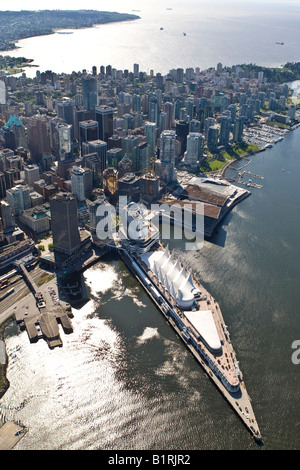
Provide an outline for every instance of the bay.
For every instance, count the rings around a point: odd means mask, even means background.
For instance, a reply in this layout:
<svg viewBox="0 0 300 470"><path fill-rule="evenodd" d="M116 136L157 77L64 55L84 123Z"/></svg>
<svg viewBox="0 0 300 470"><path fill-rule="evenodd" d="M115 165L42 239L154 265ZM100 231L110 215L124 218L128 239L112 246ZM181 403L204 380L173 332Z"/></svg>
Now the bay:
<svg viewBox="0 0 300 470"><path fill-rule="evenodd" d="M115 0L106 5L91 1L86 7L104 10L134 13L140 16L139 20L101 25L86 29L71 30L72 34L55 34L25 39L17 42L18 50L2 52L3 55L22 56L33 60L38 67L26 68L27 77L34 77L37 71L51 70L57 73L77 71L84 69L91 70L92 66L110 65L115 68L133 70L133 63L139 63L141 71L166 74L171 69L176 68L199 67L203 69L216 66L218 62L230 66L237 64L252 63L268 66L280 66L289 61L300 61L300 54L298 45L300 18L300 7L298 2L243 1L231 0L198 1L166 0L159 1L131 0L126 2ZM59 2L58 8L70 8L70 4ZM36 2L32 0L28 5L40 7ZM18 3L12 7L7 5L7 9L20 7ZM275 43L284 41L284 47ZM71 6L76 9L76 1ZM4 2L2 9L6 7Z"/></svg>

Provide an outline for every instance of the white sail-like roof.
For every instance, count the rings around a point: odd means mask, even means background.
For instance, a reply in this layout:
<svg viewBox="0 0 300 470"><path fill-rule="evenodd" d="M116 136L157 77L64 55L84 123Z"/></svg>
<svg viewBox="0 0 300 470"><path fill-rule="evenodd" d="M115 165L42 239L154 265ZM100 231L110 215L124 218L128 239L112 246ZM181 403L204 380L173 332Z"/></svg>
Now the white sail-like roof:
<svg viewBox="0 0 300 470"><path fill-rule="evenodd" d="M185 311L184 314L191 324L199 334L212 352L216 352L220 350L222 346L220 340L212 312L209 310L203 310L198 311Z"/></svg>
<svg viewBox="0 0 300 470"><path fill-rule="evenodd" d="M175 262L173 251L170 255L168 245L164 251L155 252L142 255L143 259L167 290L176 301L179 306L183 308L189 308L193 305L194 299L193 291L194 287L191 274L187 277L185 267L181 265L178 258Z"/></svg>

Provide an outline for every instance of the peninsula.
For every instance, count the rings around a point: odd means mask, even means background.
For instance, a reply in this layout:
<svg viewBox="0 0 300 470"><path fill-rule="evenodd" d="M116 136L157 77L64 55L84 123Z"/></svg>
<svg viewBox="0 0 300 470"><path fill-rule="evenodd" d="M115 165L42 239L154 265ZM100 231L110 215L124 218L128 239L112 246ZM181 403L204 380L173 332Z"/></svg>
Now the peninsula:
<svg viewBox="0 0 300 470"><path fill-rule="evenodd" d="M0 11L0 51L16 49L15 42L21 39L37 36L51 34L58 29L71 29L88 28L98 24L101 24L139 19L139 16L132 14L91 10L52 10L30 11L23 10L21 11Z"/></svg>

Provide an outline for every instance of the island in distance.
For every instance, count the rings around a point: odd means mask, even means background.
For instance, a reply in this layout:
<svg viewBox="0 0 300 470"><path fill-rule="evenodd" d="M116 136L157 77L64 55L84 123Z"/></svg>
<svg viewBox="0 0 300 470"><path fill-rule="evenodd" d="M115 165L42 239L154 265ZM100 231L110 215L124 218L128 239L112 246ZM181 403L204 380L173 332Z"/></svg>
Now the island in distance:
<svg viewBox="0 0 300 470"><path fill-rule="evenodd" d="M92 10L51 10L29 11L24 10L20 11L0 11L0 51L16 49L15 42L21 39L36 36L51 34L57 29L72 29L87 28L97 24L101 24L139 19L140 17L134 14L111 12Z"/></svg>

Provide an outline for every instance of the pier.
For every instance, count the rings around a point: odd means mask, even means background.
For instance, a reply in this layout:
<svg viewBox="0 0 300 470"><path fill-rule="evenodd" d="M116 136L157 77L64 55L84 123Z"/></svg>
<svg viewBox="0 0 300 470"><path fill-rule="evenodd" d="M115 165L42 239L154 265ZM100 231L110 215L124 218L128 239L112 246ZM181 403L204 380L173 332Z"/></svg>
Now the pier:
<svg viewBox="0 0 300 470"><path fill-rule="evenodd" d="M27 283L31 289L33 295L22 302L24 305L18 307L15 314L16 321L19 325L21 329L26 329L30 342L36 342L40 339L45 339L50 349L62 346L62 341L59 332L59 325L60 323L66 335L73 331L72 325L69 317L72 315L66 303L58 299L57 294L52 281L51 285L47 284L47 289L42 289L38 287L23 264L19 263L19 267Z"/></svg>
<svg viewBox="0 0 300 470"><path fill-rule="evenodd" d="M26 434L27 430L24 426L21 426L10 421L6 421L0 428L0 451L5 450L12 450L22 437Z"/></svg>

